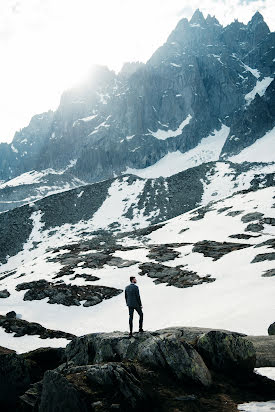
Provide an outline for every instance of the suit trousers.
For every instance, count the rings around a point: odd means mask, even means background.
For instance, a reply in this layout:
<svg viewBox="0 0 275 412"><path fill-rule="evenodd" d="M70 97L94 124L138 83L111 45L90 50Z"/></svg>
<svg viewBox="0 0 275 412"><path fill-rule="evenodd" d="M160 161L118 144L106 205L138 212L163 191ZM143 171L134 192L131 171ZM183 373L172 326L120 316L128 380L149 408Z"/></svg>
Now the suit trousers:
<svg viewBox="0 0 275 412"><path fill-rule="evenodd" d="M143 312L140 306L132 307L129 306L129 323L130 331L132 334L133 328L133 320L134 310L136 310L139 315L139 329L141 330L143 327Z"/></svg>

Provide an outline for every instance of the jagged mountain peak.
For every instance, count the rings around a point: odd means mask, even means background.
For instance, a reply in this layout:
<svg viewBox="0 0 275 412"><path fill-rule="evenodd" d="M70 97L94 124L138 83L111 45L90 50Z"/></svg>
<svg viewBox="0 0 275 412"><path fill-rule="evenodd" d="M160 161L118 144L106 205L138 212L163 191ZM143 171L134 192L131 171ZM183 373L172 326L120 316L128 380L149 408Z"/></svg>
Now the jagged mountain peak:
<svg viewBox="0 0 275 412"><path fill-rule="evenodd" d="M193 15L191 19L190 20L190 24L205 24L205 19L202 12L198 9L197 8Z"/></svg>
<svg viewBox="0 0 275 412"><path fill-rule="evenodd" d="M249 24L262 22L264 21L264 17L262 15L258 10L252 17L249 23Z"/></svg>
<svg viewBox="0 0 275 412"><path fill-rule="evenodd" d="M216 17L214 16L210 16L212 15L208 14L206 20L205 20L207 24L213 24L220 25L220 24Z"/></svg>

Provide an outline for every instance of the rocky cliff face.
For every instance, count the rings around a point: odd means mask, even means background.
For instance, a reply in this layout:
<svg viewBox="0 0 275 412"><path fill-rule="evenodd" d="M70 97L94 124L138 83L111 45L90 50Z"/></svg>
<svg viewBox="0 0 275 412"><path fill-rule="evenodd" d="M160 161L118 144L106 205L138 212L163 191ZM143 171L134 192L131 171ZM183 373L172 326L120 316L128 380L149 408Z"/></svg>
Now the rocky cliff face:
<svg viewBox="0 0 275 412"><path fill-rule="evenodd" d="M261 15L257 12L246 26L236 21L224 28L211 16L205 17L197 10L191 20L182 19L168 38L166 43L157 50L145 65L136 63L126 65L118 75L103 67L96 67L86 83L64 93L57 111L35 116L29 126L17 133L11 145L2 144L0 148L1 180L8 180L26 171L52 168L63 169L74 161L71 171L75 176L89 182L97 181L123 173L129 168L140 169L154 164L168 153L178 151L183 153L197 146L200 141L224 125L229 126L227 140L221 153L226 158L241 151L274 127L274 34L270 32Z"/></svg>

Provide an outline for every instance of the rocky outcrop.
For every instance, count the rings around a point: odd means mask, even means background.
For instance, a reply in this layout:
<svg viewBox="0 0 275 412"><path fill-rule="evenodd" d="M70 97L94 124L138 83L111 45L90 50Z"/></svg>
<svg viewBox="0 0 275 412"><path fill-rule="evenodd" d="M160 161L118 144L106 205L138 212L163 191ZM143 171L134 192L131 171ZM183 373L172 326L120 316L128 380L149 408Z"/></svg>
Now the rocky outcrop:
<svg viewBox="0 0 275 412"><path fill-rule="evenodd" d="M60 331L48 329L37 323L33 322L29 322L25 320L16 318L16 312L10 312L5 315L7 316L0 315L0 327L4 329L8 333L14 333L14 337L19 337L27 335L38 335L41 339L52 338L62 338L70 340L76 336L75 335L68 333Z"/></svg>
<svg viewBox="0 0 275 412"><path fill-rule="evenodd" d="M8 410L9 406L11 409L9 410L15 410L15 405L17 401L19 395L23 394L27 389L31 383L30 368L27 361L23 357L19 356L13 351L9 350L5 348L0 348L0 398L1 406L4 410Z"/></svg>
<svg viewBox="0 0 275 412"><path fill-rule="evenodd" d="M215 281L215 278L212 278L210 274L203 277L198 276L195 272L184 270L179 267L172 267L166 266L159 263L147 262L139 265L140 271L141 269L140 275L146 275L154 279L154 283L158 284L161 283L167 283L168 286L172 285L181 288L191 287L195 285L199 285L203 283L209 283Z"/></svg>
<svg viewBox="0 0 275 412"><path fill-rule="evenodd" d="M9 291L6 289L2 290L0 292L0 298L8 298L10 295Z"/></svg>
<svg viewBox="0 0 275 412"><path fill-rule="evenodd" d="M0 348L0 385L1 407L4 412L14 410L21 412L96 411L106 412L113 410L124 412L137 411L150 411L171 412L175 410L201 412L219 411L232 412L236 407L236 403L252 400L271 400L275 387L275 383L257 374L252 374L252 363L255 356L250 338L237 333L207 329L175 327L151 332L137 333L131 338L124 332L96 333L75 338L65 349L55 348L45 348L19 355L5 348Z"/></svg>
<svg viewBox="0 0 275 412"><path fill-rule="evenodd" d="M238 250L249 247L252 245L240 243L220 242L211 241L207 240L203 240L205 241L198 242L195 244L192 250L194 252L201 253L206 257L212 257L214 261L219 259L226 254L236 250Z"/></svg>
<svg viewBox="0 0 275 412"><path fill-rule="evenodd" d="M198 338L197 346L198 350L209 366L218 371L225 371L228 373L239 373L251 371L252 372L256 363L256 354L255 349L252 343L239 336L229 333L218 331L211 331Z"/></svg>
<svg viewBox="0 0 275 412"><path fill-rule="evenodd" d="M264 261L268 260L266 261L271 261L275 260L275 252L270 252L272 253L263 253L255 256L251 263L255 263Z"/></svg>
<svg viewBox="0 0 275 412"><path fill-rule="evenodd" d="M271 335L275 335L275 322L271 324L268 329L268 334Z"/></svg>
<svg viewBox="0 0 275 412"><path fill-rule="evenodd" d="M256 353L256 367L275 367L275 336L248 336L244 338L246 339L252 343L255 349Z"/></svg>
<svg viewBox="0 0 275 412"><path fill-rule="evenodd" d="M43 280L21 283L16 286L16 291L24 290L28 290L25 294L23 300L40 300L49 297L48 303L52 304L56 303L68 306L74 305L79 306L81 301L85 300L83 306L92 306L101 302L105 299L109 299L112 297L122 293L122 290L109 287L94 285L81 286L66 284L60 281L62 283L52 283L42 279Z"/></svg>

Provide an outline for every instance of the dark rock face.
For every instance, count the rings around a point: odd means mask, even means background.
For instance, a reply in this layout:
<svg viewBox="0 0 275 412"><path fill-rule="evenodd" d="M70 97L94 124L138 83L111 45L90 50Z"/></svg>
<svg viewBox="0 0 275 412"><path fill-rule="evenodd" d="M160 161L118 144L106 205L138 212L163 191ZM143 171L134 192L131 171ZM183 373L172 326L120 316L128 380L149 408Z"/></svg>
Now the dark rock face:
<svg viewBox="0 0 275 412"><path fill-rule="evenodd" d="M239 373L253 371L256 361L256 353L253 344L242 338L233 334L217 331L210 331L198 339L197 346L199 352L208 365L214 369L220 371L226 371L230 373Z"/></svg>
<svg viewBox="0 0 275 412"><path fill-rule="evenodd" d="M24 296L23 300L40 300L49 297L48 303L54 304L55 303L61 304L67 306L75 305L79 306L81 300L87 300L82 306L93 306L103 301L101 300L108 299L121 293L122 293L122 290L109 287L88 285L80 286L68 284L52 283L42 279L42 280L17 284L16 289L17 291L29 289Z"/></svg>
<svg viewBox="0 0 275 412"><path fill-rule="evenodd" d="M48 329L35 322L29 322L25 320L17 318L8 314L5 316L0 315L0 326L6 331L4 332L10 333L15 332L15 337L19 337L27 335L38 335L41 339L52 338L63 338L71 340L75 337L74 335L69 333Z"/></svg>
<svg viewBox="0 0 275 412"><path fill-rule="evenodd" d="M255 263L264 261L266 260L271 261L275 260L275 252L271 253L266 253L260 254L256 256L255 257L252 261L251 263Z"/></svg>
<svg viewBox="0 0 275 412"><path fill-rule="evenodd" d="M263 275L262 273L262 277L270 277L275 276L275 269L270 269L268 271L267 269L264 273Z"/></svg>
<svg viewBox="0 0 275 412"><path fill-rule="evenodd" d="M254 213L249 213L243 216L242 215L241 221L245 223L247 223L253 221L258 220L262 218L263 214L258 212L252 212Z"/></svg>
<svg viewBox="0 0 275 412"><path fill-rule="evenodd" d="M170 247L167 245L159 245L161 246L156 246L150 249L150 251L148 255L147 256L149 259L153 259L159 261L157 262L162 262L172 260L180 256L180 253L174 250Z"/></svg>
<svg viewBox="0 0 275 412"><path fill-rule="evenodd" d="M96 333L76 338L67 346L66 350L59 348L43 348L20 355L4 348L0 348L0 387L1 407L4 412L14 410L21 412L98 411L105 412L113 410L124 412L152 411L171 412L177 410L203 412L223 410L229 412L236 408L236 404L251 400L267 400L273 398L275 383L256 374L251 373L254 345L260 358L260 366L263 359L262 352L269 353L272 346L268 347L266 340L272 340L274 346L273 337L247 337L237 333L225 331L215 331L208 329L176 327L135 335L130 340L126 333L117 332L109 333ZM232 376L233 369L238 371ZM204 351L202 358L199 353Z"/></svg>
<svg viewBox="0 0 275 412"><path fill-rule="evenodd" d="M1 290L0 293L0 298L7 298L11 295L10 294L6 288L5 290Z"/></svg>
<svg viewBox="0 0 275 412"><path fill-rule="evenodd" d="M1 408L5 409L9 407L14 408L19 395L23 394L31 383L30 368L27 361L22 358L11 351L10 352L6 350L2 351L0 349L0 396Z"/></svg>
<svg viewBox="0 0 275 412"><path fill-rule="evenodd" d="M194 252L201 253L206 257L211 257L214 259L212 260L217 260L226 254L236 250L238 250L249 247L252 245L239 243L222 242L208 241L206 240L201 242L197 242L194 246L192 250Z"/></svg>
<svg viewBox="0 0 275 412"><path fill-rule="evenodd" d="M79 364L100 363L108 361L137 360L142 363L157 369L161 368L168 371L180 381L191 381L205 386L209 386L211 382L211 376L200 356L190 344L170 334L152 334L148 332L130 341L126 334L119 333L101 334L92 334L75 340L66 348L67 360Z"/></svg>
<svg viewBox="0 0 275 412"><path fill-rule="evenodd" d="M275 322L271 324L268 329L268 334L271 335L275 335Z"/></svg>
<svg viewBox="0 0 275 412"><path fill-rule="evenodd" d="M179 267L171 267L156 263L149 262L140 264L139 267L141 270L140 275L146 275L152 278L157 279L153 282L157 284L162 283L167 283L168 286L172 285L178 287L182 288L191 287L195 285L199 285L205 282L209 283L215 281L215 279L210 277L210 274L203 277L198 276L195 272L184 270Z"/></svg>
<svg viewBox="0 0 275 412"><path fill-rule="evenodd" d="M223 150L224 157L237 153L261 137L274 126L274 80L269 86L263 96L257 95L248 106L244 97L255 87L258 75L260 80L274 74L274 34L270 32L265 22L252 20L246 25L235 22L224 28L213 18L205 18L201 15L190 20L182 19L167 39L166 43L157 50L146 64L129 64L118 75L104 67L95 67L87 83L65 92L56 111L34 116L29 125L15 135L12 145L0 144L1 180L7 180L29 170L39 170L49 168L62 169L75 160L70 170L76 176L90 182L110 178L123 172L128 168L142 168L152 165L168 153L179 150L183 153L197 146L201 139L208 136L215 129L220 129L221 122L229 126L231 130ZM192 116L190 122L174 137L171 131L175 131L188 116ZM167 132L167 139L159 139L154 135L158 131Z"/></svg>
<svg viewBox="0 0 275 412"><path fill-rule="evenodd" d="M264 228L264 226L262 224L258 223L251 223L246 227L245 231L250 232L259 232L263 230Z"/></svg>
<svg viewBox="0 0 275 412"><path fill-rule="evenodd" d="M6 316L7 318L14 319L16 318L16 312L15 311L11 311L7 313Z"/></svg>

